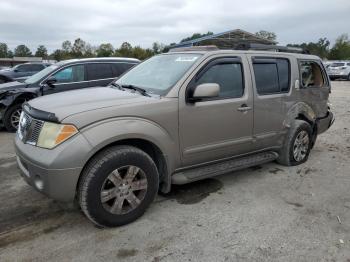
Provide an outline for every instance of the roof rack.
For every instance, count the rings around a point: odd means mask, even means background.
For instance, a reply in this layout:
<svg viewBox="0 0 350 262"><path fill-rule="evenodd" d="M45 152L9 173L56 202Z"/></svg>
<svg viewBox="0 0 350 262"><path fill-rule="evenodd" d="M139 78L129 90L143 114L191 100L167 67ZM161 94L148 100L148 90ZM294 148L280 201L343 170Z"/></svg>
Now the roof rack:
<svg viewBox="0 0 350 262"><path fill-rule="evenodd" d="M175 52L192 51L215 51L220 50L217 46L213 45L210 45L206 46L197 46L183 47L173 48L168 51L170 52Z"/></svg>
<svg viewBox="0 0 350 262"><path fill-rule="evenodd" d="M261 44L255 43L239 43L235 49L236 50L263 50L268 51L283 52L296 53L309 54L309 52L308 51L301 48L284 46L272 45Z"/></svg>
<svg viewBox="0 0 350 262"><path fill-rule="evenodd" d="M207 51L228 50L256 50L267 51L280 52L295 53L310 54L309 51L301 48L273 45L261 44L257 43L253 43L241 42L243 43L238 43L235 48L227 48L229 49L223 48L221 49L214 45L202 46L201 46L179 47L170 49L169 52L174 52L195 51Z"/></svg>

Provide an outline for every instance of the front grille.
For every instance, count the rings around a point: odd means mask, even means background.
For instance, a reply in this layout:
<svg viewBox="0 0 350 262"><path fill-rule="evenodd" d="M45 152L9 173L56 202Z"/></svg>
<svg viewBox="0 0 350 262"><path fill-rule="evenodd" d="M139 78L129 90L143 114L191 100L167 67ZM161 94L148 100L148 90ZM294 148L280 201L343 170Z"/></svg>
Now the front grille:
<svg viewBox="0 0 350 262"><path fill-rule="evenodd" d="M44 123L43 121L35 119L30 116L24 111L23 110L19 125L18 132L19 136L23 142L28 144L35 145L38 141L39 136Z"/></svg>

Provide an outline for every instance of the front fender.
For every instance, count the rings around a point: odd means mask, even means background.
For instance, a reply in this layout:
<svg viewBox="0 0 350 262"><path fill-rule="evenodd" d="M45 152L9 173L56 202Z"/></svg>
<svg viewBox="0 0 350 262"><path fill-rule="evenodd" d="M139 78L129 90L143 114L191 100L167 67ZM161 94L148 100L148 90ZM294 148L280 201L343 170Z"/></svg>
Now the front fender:
<svg viewBox="0 0 350 262"><path fill-rule="evenodd" d="M111 119L105 120L86 127L81 130L82 135L84 135L87 140L91 145L93 149L87 157L86 162L97 152L109 145L127 139L141 139L152 143L158 147L164 156L167 163L168 174L171 174L179 162L179 155L177 143L175 138L161 126L154 122L146 119L133 117L122 117L124 118Z"/></svg>

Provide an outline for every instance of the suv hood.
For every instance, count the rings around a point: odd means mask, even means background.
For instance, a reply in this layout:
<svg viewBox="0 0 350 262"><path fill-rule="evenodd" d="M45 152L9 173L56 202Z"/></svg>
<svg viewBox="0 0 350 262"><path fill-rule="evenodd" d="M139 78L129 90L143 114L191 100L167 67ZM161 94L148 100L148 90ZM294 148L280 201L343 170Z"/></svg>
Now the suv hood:
<svg viewBox="0 0 350 262"><path fill-rule="evenodd" d="M28 85L27 84L15 81L14 81L12 82L11 82L0 84L0 93L2 93L4 91L10 91L19 89L24 88L26 88Z"/></svg>
<svg viewBox="0 0 350 262"><path fill-rule="evenodd" d="M33 108L55 114L56 118L61 121L68 116L88 111L109 107L120 106L137 103L148 101L154 98L143 96L136 92L134 93L128 90L124 91L109 87L94 87L96 88L91 88L76 90L49 95L37 98L33 100L29 101L29 105Z"/></svg>

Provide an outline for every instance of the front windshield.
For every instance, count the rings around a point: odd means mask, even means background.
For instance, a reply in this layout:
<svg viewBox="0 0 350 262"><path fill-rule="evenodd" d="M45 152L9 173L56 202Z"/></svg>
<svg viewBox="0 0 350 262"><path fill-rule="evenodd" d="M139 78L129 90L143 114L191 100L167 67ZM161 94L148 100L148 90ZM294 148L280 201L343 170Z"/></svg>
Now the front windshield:
<svg viewBox="0 0 350 262"><path fill-rule="evenodd" d="M48 74L50 73L59 67L58 63L53 65L49 66L28 78L24 81L25 83L30 84L36 83L36 82L40 80Z"/></svg>
<svg viewBox="0 0 350 262"><path fill-rule="evenodd" d="M185 73L195 62L202 54L166 54L155 56L149 59L133 68L117 80L116 83L122 86L125 85L133 85L145 89L148 93L160 95L165 95L170 89Z"/></svg>

